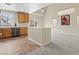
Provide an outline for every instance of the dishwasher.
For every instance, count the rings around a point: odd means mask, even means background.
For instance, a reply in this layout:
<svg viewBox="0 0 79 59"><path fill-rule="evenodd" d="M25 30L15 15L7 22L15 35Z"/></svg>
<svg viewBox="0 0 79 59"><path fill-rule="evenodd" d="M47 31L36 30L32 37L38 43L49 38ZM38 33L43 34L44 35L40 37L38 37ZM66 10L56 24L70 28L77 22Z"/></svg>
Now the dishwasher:
<svg viewBox="0 0 79 59"><path fill-rule="evenodd" d="M12 28L12 37L15 37L20 36L20 28Z"/></svg>

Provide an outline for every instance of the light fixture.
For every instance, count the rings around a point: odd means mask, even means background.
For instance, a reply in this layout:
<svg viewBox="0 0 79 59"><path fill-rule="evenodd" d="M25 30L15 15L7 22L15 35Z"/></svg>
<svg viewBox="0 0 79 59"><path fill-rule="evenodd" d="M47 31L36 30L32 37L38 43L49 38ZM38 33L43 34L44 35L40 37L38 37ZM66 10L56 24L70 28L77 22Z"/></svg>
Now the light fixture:
<svg viewBox="0 0 79 59"><path fill-rule="evenodd" d="M43 8L41 11L42 12L44 12Z"/></svg>
<svg viewBox="0 0 79 59"><path fill-rule="evenodd" d="M5 5L11 6L13 4L9 3L5 3Z"/></svg>

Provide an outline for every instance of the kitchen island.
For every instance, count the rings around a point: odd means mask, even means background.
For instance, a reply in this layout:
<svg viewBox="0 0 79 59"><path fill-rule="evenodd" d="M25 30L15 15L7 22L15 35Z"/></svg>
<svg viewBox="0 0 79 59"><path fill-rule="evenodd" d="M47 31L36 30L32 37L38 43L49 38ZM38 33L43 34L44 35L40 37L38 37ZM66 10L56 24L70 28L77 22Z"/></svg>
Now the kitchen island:
<svg viewBox="0 0 79 59"><path fill-rule="evenodd" d="M34 27L29 27L29 31L27 32L29 32L28 36L29 40L31 40L36 43L40 45L40 46L44 46L51 42L51 28L46 28Z"/></svg>

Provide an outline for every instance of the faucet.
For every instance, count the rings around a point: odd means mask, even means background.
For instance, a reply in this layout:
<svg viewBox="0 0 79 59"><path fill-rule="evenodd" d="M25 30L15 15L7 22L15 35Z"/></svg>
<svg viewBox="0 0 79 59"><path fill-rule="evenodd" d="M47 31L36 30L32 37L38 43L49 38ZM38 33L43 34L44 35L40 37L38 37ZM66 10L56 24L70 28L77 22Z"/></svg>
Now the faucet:
<svg viewBox="0 0 79 59"><path fill-rule="evenodd" d="M16 28L17 26L16 22L15 24L14 24Z"/></svg>

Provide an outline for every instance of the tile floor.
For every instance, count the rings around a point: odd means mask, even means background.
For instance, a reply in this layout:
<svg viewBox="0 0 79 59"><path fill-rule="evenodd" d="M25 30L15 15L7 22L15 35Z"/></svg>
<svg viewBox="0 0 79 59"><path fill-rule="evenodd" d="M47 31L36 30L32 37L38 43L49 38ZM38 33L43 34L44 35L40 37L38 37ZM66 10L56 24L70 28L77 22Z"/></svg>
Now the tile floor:
<svg viewBox="0 0 79 59"><path fill-rule="evenodd" d="M0 55L24 55L40 47L40 46L33 42L29 40L28 40L26 36L22 36L24 37L20 37L10 38L2 40L0 38Z"/></svg>
<svg viewBox="0 0 79 59"><path fill-rule="evenodd" d="M33 42L27 39L27 37L22 37L10 38L6 40L0 40L0 55L79 55L79 37L77 36L62 35L58 34L54 34L52 40L48 45L41 47Z"/></svg>
<svg viewBox="0 0 79 59"><path fill-rule="evenodd" d="M62 34L54 34L52 40L52 42L47 45L43 47L41 47L29 53L31 55L79 55L79 37L77 36L61 35Z"/></svg>

